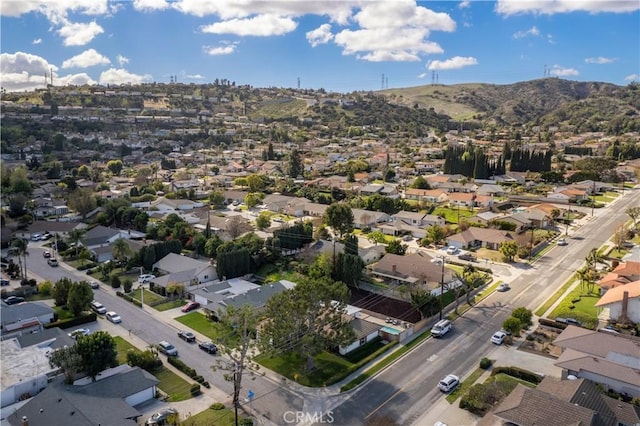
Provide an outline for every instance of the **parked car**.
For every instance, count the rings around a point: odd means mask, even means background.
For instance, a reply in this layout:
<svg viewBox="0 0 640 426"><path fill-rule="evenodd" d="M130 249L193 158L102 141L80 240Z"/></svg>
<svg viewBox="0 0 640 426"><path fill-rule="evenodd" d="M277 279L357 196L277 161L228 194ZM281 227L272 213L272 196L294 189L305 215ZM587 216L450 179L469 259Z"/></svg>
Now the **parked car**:
<svg viewBox="0 0 640 426"><path fill-rule="evenodd" d="M477 257L474 255L470 253L461 253L463 254L459 254L458 257L459 259L468 261L475 262L477 261Z"/></svg>
<svg viewBox="0 0 640 426"><path fill-rule="evenodd" d="M139 284L143 284L148 283L152 280L156 278L156 276L151 274L144 274L139 276L138 281Z"/></svg>
<svg viewBox="0 0 640 426"><path fill-rule="evenodd" d="M40 233L36 233L32 235L31 238L32 241L40 241L42 235Z"/></svg>
<svg viewBox="0 0 640 426"><path fill-rule="evenodd" d="M47 262L50 266L55 267L59 266L58 260L54 258L49 258L47 261Z"/></svg>
<svg viewBox="0 0 640 426"><path fill-rule="evenodd" d="M501 283L497 288L497 291L502 292L504 292L510 290L510 288L509 284L505 283Z"/></svg>
<svg viewBox="0 0 640 426"><path fill-rule="evenodd" d="M18 296L10 296L3 300L7 305L11 305L21 303L25 301L26 300L22 297Z"/></svg>
<svg viewBox="0 0 640 426"><path fill-rule="evenodd" d="M218 349L216 345L211 342L200 342L198 345L200 349L210 354L216 354Z"/></svg>
<svg viewBox="0 0 640 426"><path fill-rule="evenodd" d="M90 334L90 330L85 328L79 328L67 334L71 337L75 339L77 339L82 336L86 336Z"/></svg>
<svg viewBox="0 0 640 426"><path fill-rule="evenodd" d="M106 318L114 324L121 323L122 319L121 318L117 313L113 311L110 311L106 313Z"/></svg>
<svg viewBox="0 0 640 426"><path fill-rule="evenodd" d="M460 382L458 376L451 374L449 374L439 382L438 386L441 391L446 393L450 392L458 386Z"/></svg>
<svg viewBox="0 0 640 426"><path fill-rule="evenodd" d="M568 243L565 238L558 240L557 245L560 246L564 246L568 245Z"/></svg>
<svg viewBox="0 0 640 426"><path fill-rule="evenodd" d="M181 312L185 313L199 308L200 306L200 302L190 301L181 308Z"/></svg>
<svg viewBox="0 0 640 426"><path fill-rule="evenodd" d="M177 418L178 411L173 408L165 408L155 413L150 417L146 420L145 425L161 426L166 424L166 422L170 416L175 415Z"/></svg>
<svg viewBox="0 0 640 426"><path fill-rule="evenodd" d="M571 318L567 318L559 317L554 320L559 323L581 327L581 323L577 319Z"/></svg>
<svg viewBox="0 0 640 426"><path fill-rule="evenodd" d="M99 314L104 314L107 312L106 309L101 303L94 300L90 304L90 308L95 312Z"/></svg>
<svg viewBox="0 0 640 426"><path fill-rule="evenodd" d="M444 319L439 321L432 327L431 331L431 335L434 337L442 337L452 329L452 323L450 320Z"/></svg>
<svg viewBox="0 0 640 426"><path fill-rule="evenodd" d="M178 337L185 341L189 343L193 343L196 341L196 337L195 336L192 332L186 331L178 331Z"/></svg>
<svg viewBox="0 0 640 426"><path fill-rule="evenodd" d="M503 331L496 331L491 338L491 342L497 345L501 345L504 341L507 336L507 334Z"/></svg>
<svg viewBox="0 0 640 426"><path fill-rule="evenodd" d="M454 246L450 246L446 249L446 253L452 255L457 253L458 252L458 248Z"/></svg>
<svg viewBox="0 0 640 426"><path fill-rule="evenodd" d="M2 278L1 280L0 278L0 286L8 286L10 285L10 281L6 279Z"/></svg>
<svg viewBox="0 0 640 426"><path fill-rule="evenodd" d="M43 253L43 257L46 258L50 258L51 256L51 252L49 250L45 250Z"/></svg>
<svg viewBox="0 0 640 426"><path fill-rule="evenodd" d="M89 282L90 285L92 289L99 289L100 287L98 282L93 280Z"/></svg>
<svg viewBox="0 0 640 426"><path fill-rule="evenodd" d="M178 356L178 352L176 348L173 345L166 341L162 341L158 343L158 350L162 353L168 356Z"/></svg>

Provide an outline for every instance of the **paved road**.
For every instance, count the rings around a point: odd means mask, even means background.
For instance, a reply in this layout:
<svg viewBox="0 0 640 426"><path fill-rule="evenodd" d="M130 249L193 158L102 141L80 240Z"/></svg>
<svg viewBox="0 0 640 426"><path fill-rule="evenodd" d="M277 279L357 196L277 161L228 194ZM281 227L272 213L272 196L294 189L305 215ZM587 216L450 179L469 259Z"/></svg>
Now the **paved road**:
<svg viewBox="0 0 640 426"><path fill-rule="evenodd" d="M399 424L406 425L414 423L442 397L436 387L439 380L447 374L452 373L462 377L477 366L479 360L494 348L488 340L515 307L524 306L534 309L551 296L562 283L582 265L586 256L593 247L597 248L608 239L617 227L629 219L625 212L626 208L638 204L638 190L624 192L624 196L605 209L597 210L594 218L589 218L582 227L569 233L568 246L554 248L532 266L524 266L511 280L512 291L502 293L495 293L455 322L454 333L441 340L429 339L400 360L348 396L342 395L333 398L325 404L331 411L336 425L362 425L375 419L392 419Z"/></svg>

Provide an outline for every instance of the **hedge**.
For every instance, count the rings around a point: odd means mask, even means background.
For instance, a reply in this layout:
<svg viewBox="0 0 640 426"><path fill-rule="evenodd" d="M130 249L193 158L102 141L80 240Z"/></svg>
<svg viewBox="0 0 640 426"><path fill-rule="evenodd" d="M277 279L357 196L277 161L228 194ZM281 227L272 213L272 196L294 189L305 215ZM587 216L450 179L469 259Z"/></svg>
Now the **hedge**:
<svg viewBox="0 0 640 426"><path fill-rule="evenodd" d="M190 392L192 396L197 396L201 394L201 389L200 384L196 383L195 383L191 385Z"/></svg>
<svg viewBox="0 0 640 426"><path fill-rule="evenodd" d="M566 328L567 324L557 322L557 321L545 318L539 318L538 321L539 325L555 328L564 330Z"/></svg>
<svg viewBox="0 0 640 426"><path fill-rule="evenodd" d="M202 377L197 374L196 370L186 365L184 362L177 358L173 357L168 357L168 362L182 372L191 378L195 380L197 376L198 377Z"/></svg>
<svg viewBox="0 0 640 426"><path fill-rule="evenodd" d="M92 322L97 320L97 314L93 312L89 313L86 313L76 317L68 319L55 321L44 325L44 328L47 329L57 327L64 329Z"/></svg>
<svg viewBox="0 0 640 426"><path fill-rule="evenodd" d="M116 291L116 295L130 302L139 307L142 307L142 302L126 294L121 291Z"/></svg>
<svg viewBox="0 0 640 426"><path fill-rule="evenodd" d="M501 373L532 383L539 384L542 380L544 376L521 368L512 366L508 367L501 367L496 367L491 371L491 376Z"/></svg>

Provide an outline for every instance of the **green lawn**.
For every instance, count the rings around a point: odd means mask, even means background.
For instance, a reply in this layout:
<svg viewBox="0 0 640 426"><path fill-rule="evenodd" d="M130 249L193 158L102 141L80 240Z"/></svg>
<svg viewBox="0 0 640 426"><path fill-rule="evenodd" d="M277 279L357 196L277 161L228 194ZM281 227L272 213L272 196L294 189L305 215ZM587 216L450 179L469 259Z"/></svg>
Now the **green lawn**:
<svg viewBox="0 0 640 426"><path fill-rule="evenodd" d="M530 388L535 388L537 385L534 383L530 382L502 373L497 374L489 377L484 383L499 382L503 382L510 383L512 386L508 393L515 388L517 384L521 384Z"/></svg>
<svg viewBox="0 0 640 426"><path fill-rule="evenodd" d="M164 367L159 372L153 373L160 382L158 388L168 395L170 402L180 401L192 398L190 391L190 384L172 371ZM130 350L136 350L137 348L120 336L115 336L114 340L116 344L117 356L117 360L119 364L123 364L127 363L127 352Z"/></svg>
<svg viewBox="0 0 640 426"><path fill-rule="evenodd" d="M208 319L205 315L196 311L194 311L175 318L175 320L183 324L191 329L200 333L208 337L213 340L217 337L213 322Z"/></svg>
<svg viewBox="0 0 640 426"><path fill-rule="evenodd" d="M321 387L326 386L329 380L334 377L349 369L353 364L344 358L337 355L325 351L314 357L314 368L310 371L306 371L307 360L303 358L297 353L289 353L270 358L264 356L258 356L256 360L259 364L303 385L313 387Z"/></svg>
<svg viewBox="0 0 640 426"><path fill-rule="evenodd" d="M544 315L547 311L566 291L572 284L576 280L576 275L574 274L546 301L535 311L535 315L540 316Z"/></svg>
<svg viewBox="0 0 640 426"><path fill-rule="evenodd" d="M73 313L64 306L54 306L53 309L56 314L57 314L58 318L58 320L61 320L70 319L74 317Z"/></svg>
<svg viewBox="0 0 640 426"><path fill-rule="evenodd" d="M180 422L180 426L198 426L202 425L213 426L235 426L235 418L234 411L231 409L214 410L209 408L199 413L194 415ZM242 418L239 414L239 419L243 419Z"/></svg>
<svg viewBox="0 0 640 426"><path fill-rule="evenodd" d="M467 378L463 380L459 386L446 396L446 400L451 404L452 404L472 386L482 375L486 371L480 368L476 368Z"/></svg>
<svg viewBox="0 0 640 426"><path fill-rule="evenodd" d="M462 219L467 218L472 216L476 213L474 210L470 210L466 208L461 208L459 209L447 207L437 207L431 214L439 216L444 216L446 223L458 224L458 218Z"/></svg>
<svg viewBox="0 0 640 426"><path fill-rule="evenodd" d="M166 298L156 293L144 288L144 305L161 302L165 300ZM128 295L135 299L139 301L141 300L141 291L138 289L133 289Z"/></svg>
<svg viewBox="0 0 640 426"><path fill-rule="evenodd" d="M158 311L164 311L175 308L183 306L186 302L182 299L178 299L178 300L169 301L155 305L152 307Z"/></svg>
<svg viewBox="0 0 640 426"><path fill-rule="evenodd" d="M615 248L608 253L608 255L609 257L617 259L621 259L630 252L626 249L621 249L619 250Z"/></svg>
<svg viewBox="0 0 640 426"><path fill-rule="evenodd" d="M586 289L582 292L579 284L574 290L570 292L550 314L550 318L563 317L570 317L579 320L585 327L594 328L597 324L597 318L599 310L594 304L601 298L597 293L587 294Z"/></svg>

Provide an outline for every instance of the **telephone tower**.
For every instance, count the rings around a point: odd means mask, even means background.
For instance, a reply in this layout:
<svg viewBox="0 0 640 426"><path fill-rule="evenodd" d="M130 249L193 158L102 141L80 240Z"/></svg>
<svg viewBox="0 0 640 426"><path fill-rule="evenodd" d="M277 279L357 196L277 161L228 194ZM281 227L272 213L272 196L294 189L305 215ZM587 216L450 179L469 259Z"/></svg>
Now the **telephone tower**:
<svg viewBox="0 0 640 426"><path fill-rule="evenodd" d="M298 76L297 81L297 87L299 91L300 88L300 79Z"/></svg>
<svg viewBox="0 0 640 426"><path fill-rule="evenodd" d="M382 74L381 83L381 89L384 89L385 77L384 73Z"/></svg>

